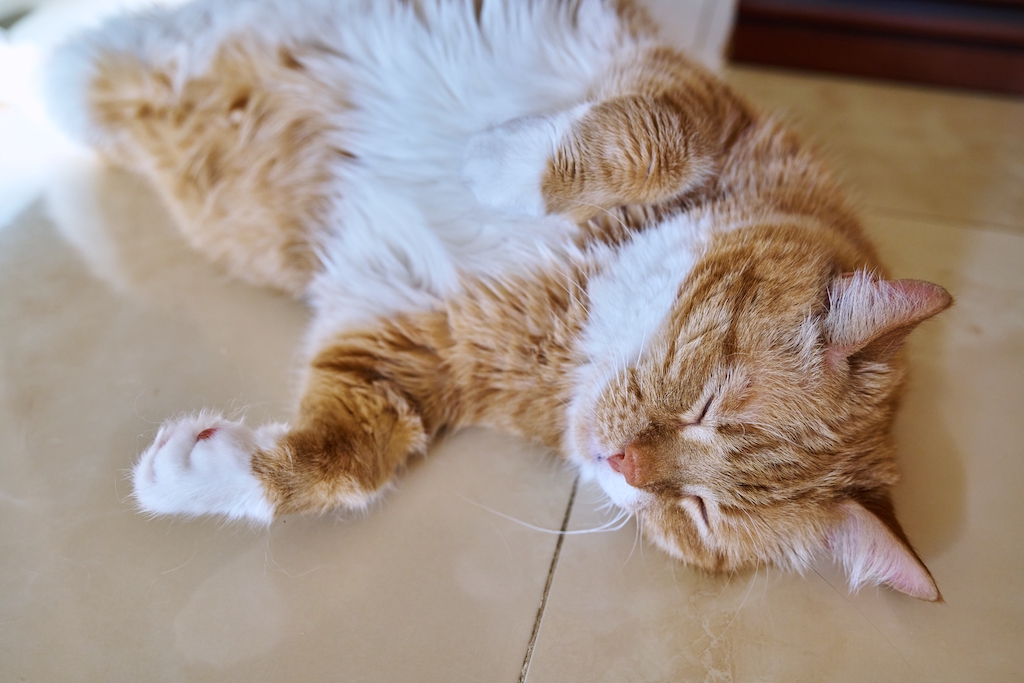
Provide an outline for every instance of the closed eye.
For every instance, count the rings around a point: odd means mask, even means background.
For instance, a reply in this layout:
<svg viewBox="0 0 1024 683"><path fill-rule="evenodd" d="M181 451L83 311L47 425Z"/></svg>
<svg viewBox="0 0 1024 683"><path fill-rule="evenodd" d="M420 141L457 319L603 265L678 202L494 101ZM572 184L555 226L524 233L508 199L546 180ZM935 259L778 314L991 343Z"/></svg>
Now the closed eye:
<svg viewBox="0 0 1024 683"><path fill-rule="evenodd" d="M707 539L711 533L711 525L707 507L704 500L701 496L689 494L683 496L680 502L682 507L687 511L695 526L703 538Z"/></svg>
<svg viewBox="0 0 1024 683"><path fill-rule="evenodd" d="M707 414L710 408L715 397L712 395L707 401L704 405L700 413L696 419L692 422L686 426L694 426L701 425Z"/></svg>
<svg viewBox="0 0 1024 683"><path fill-rule="evenodd" d="M704 500L699 496L693 496L699 510L701 516L706 526L710 529L710 524L706 506Z"/></svg>

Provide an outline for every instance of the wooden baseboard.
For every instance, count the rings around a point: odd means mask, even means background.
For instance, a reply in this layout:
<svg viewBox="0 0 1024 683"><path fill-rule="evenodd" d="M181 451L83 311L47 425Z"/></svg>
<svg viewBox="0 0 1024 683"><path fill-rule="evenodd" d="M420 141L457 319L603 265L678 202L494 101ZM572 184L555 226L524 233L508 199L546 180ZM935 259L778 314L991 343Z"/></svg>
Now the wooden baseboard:
<svg viewBox="0 0 1024 683"><path fill-rule="evenodd" d="M838 0L741 0L731 47L731 58L735 61L839 73L1024 95L1024 2L1016 0L981 2L966 0L888 0L884 2Z"/></svg>

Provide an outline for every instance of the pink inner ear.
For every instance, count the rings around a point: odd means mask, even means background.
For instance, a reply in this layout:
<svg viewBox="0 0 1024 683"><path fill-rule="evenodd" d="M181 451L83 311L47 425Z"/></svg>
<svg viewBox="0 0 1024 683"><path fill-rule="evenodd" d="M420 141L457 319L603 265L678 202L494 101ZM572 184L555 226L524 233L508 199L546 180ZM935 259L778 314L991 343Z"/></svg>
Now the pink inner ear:
<svg viewBox="0 0 1024 683"><path fill-rule="evenodd" d="M883 359L895 352L913 329L923 321L950 306L953 298L941 287L928 282L913 280L878 280L864 271L842 275L834 280L829 290L830 308L825 324L828 343L828 361L833 365L858 352L872 353Z"/></svg>
<svg viewBox="0 0 1024 683"><path fill-rule="evenodd" d="M912 549L901 540L874 514L858 503L851 501L843 505L844 518L833 530L829 539L829 544L835 558L842 563L846 570L851 587L855 590L865 584L886 584L904 593L923 600L940 601L941 596L928 570L920 561Z"/></svg>

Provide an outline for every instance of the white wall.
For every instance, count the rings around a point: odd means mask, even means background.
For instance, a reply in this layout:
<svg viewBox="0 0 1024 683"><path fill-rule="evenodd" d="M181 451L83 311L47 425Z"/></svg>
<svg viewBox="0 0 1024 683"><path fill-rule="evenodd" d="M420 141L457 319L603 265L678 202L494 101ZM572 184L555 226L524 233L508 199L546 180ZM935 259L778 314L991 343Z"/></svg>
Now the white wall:
<svg viewBox="0 0 1024 683"><path fill-rule="evenodd" d="M643 0L653 18L660 27L662 37L684 50L714 69L720 68L724 61L724 53L734 24L737 0Z"/></svg>

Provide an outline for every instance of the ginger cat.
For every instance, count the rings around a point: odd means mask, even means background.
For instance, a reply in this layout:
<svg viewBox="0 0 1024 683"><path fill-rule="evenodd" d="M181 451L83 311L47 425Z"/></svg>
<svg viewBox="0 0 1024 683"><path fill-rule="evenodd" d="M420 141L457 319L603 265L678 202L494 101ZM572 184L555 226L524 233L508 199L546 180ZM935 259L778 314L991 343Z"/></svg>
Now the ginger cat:
<svg viewBox="0 0 1024 683"><path fill-rule="evenodd" d="M440 431L481 424L540 442L556 450L643 524L644 535L675 557L708 571L730 571L766 562L801 570L818 555L832 555L846 567L851 585L884 584L920 599L941 600L940 592L894 516L889 490L898 477L890 428L905 370L899 347L915 326L952 303L944 288L924 282L889 279L836 182L811 151L776 122L753 109L715 77L658 41L642 11L628 0L202 0L182 7L113 20L71 42L54 57L50 100L65 125L113 161L150 177L194 247L245 281L274 286L306 300L314 311L303 394L292 422L253 427L208 413L167 422L133 469L138 506L152 514L217 515L267 524L281 514L364 507L383 493L409 458L423 454Z"/></svg>

